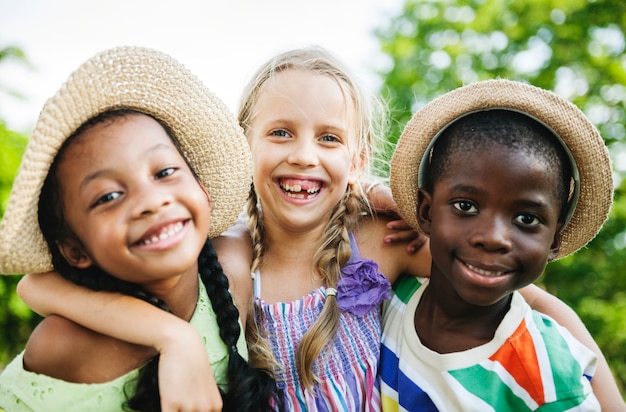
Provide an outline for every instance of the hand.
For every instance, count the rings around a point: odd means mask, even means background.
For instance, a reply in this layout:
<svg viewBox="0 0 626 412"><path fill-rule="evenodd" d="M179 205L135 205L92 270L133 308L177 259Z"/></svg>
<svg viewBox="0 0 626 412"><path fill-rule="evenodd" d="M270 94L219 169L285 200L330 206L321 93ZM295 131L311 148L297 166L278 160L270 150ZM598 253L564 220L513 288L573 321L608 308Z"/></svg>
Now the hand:
<svg viewBox="0 0 626 412"><path fill-rule="evenodd" d="M387 227L395 233L385 236L384 243L404 242L408 242L406 249L408 254L414 254L425 244L428 239L427 237L411 228L400 216L395 201L393 200L390 188L381 184L374 183L365 190L369 201L374 211L395 219L388 222Z"/></svg>
<svg viewBox="0 0 626 412"><path fill-rule="evenodd" d="M389 221L386 226L389 229L394 231L394 233L386 236L383 239L385 243L404 242L409 242L406 247L407 254L414 254L428 241L428 237L412 229L403 219L399 218L396 220Z"/></svg>
<svg viewBox="0 0 626 412"><path fill-rule="evenodd" d="M176 337L160 349L159 372L159 388L161 400L161 407L163 412L213 412L222 410L222 399L211 369L207 354L199 334L191 326L185 332L179 331Z"/></svg>

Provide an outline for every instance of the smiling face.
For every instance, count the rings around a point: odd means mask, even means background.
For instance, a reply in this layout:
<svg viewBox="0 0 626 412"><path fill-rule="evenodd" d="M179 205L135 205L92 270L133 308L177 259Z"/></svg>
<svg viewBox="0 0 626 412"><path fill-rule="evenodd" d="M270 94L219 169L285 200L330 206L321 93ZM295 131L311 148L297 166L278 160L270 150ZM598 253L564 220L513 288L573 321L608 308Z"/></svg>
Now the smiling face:
<svg viewBox="0 0 626 412"><path fill-rule="evenodd" d="M507 120L500 123L503 127L488 123L488 118L478 120L467 126L460 126L452 135L452 141L441 138L447 146L434 149L431 168L434 172L427 189L420 189L419 221L429 238L433 261L431 281L452 290L451 295L471 305L484 306L496 304L513 292L535 281L543 272L548 261L556 257L559 245L559 232L563 224L562 214L567 195L563 173L563 158L553 143L543 144L547 140L555 137L536 132L536 126L519 126L516 115L505 114Z"/></svg>
<svg viewBox="0 0 626 412"><path fill-rule="evenodd" d="M155 283L190 271L197 272L197 257L207 237L210 223L210 209L207 193L197 180L163 128L153 119L145 115L131 114L92 126L79 135L64 151L56 169L63 206L63 213L69 227L83 245L78 246L69 241L60 243L60 249L70 264L82 268L96 265L114 277L141 284L148 288Z"/></svg>
<svg viewBox="0 0 626 412"><path fill-rule="evenodd" d="M252 150L254 169L254 184L261 200L265 225L270 228L274 222L279 222L280 226L295 230L310 230L315 227L323 228L329 218L331 211L344 194L355 170L352 162L356 145L353 104L344 89L331 77L296 69L289 69L278 73L266 81L259 92L247 135Z"/></svg>

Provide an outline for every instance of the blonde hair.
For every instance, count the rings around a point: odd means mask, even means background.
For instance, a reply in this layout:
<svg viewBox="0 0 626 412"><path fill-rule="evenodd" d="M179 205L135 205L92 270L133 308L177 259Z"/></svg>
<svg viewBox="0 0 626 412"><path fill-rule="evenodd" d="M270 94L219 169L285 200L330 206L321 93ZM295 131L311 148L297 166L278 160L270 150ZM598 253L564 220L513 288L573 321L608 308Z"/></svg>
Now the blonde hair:
<svg viewBox="0 0 626 412"><path fill-rule="evenodd" d="M382 103L377 97L367 95L344 66L323 48L315 47L288 51L280 54L267 61L257 72L244 90L237 119L248 137L253 120L259 94L266 81L276 74L291 69L302 70L334 79L348 95L345 101L351 101L354 106L357 142L352 160L360 164L360 172L355 182L349 186L344 195L334 208L323 234L323 242L315 254L314 262L326 288L336 288L342 269L351 257L350 234L364 213L371 214L362 183L365 179L373 177L372 160L383 139L385 127L385 114ZM335 297L329 295L318 318L301 340L296 351L296 359L303 386L310 390L318 378L314 375L313 364L326 346L334 337L339 324L340 312ZM256 272L261 265L265 250L263 220L256 193L253 186L247 203L248 225L253 243L252 273ZM274 368L278 367L263 333L255 322L252 306L248 318L247 336L252 360L257 363L273 364Z"/></svg>

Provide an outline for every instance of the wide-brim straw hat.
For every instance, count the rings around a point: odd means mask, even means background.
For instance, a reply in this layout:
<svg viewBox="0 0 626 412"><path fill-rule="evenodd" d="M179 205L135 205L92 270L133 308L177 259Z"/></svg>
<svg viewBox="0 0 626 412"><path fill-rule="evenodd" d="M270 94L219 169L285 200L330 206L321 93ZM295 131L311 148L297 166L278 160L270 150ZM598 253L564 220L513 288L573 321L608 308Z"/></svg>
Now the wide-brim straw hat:
<svg viewBox="0 0 626 412"><path fill-rule="evenodd" d="M430 152L434 142L441 132L458 119L471 113L495 109L506 109L521 113L535 119L550 129L561 141L574 164L574 189L572 195L573 206L561 234L561 246L557 259L568 255L583 247L595 237L608 217L613 197L613 184L610 157L601 135L580 109L570 102L550 91L517 81L498 79L477 82L451 91L433 100L417 112L407 124L399 140L391 162L390 185L401 215L412 228L422 232L417 219L418 198L417 193L423 182L424 167L429 161Z"/></svg>
<svg viewBox="0 0 626 412"><path fill-rule="evenodd" d="M44 180L61 145L85 121L103 112L114 109L130 109L150 115L169 126L182 151L208 191L213 202L209 237L215 237L233 224L243 207L250 189L252 173L252 162L249 147L237 120L224 103L219 99L194 75L178 61L159 51L138 47L120 47L104 51L89 59L73 72L58 92L46 102L38 118L20 165L0 227L0 273L11 274L42 272L53 269L49 252L38 223L38 202Z"/></svg>

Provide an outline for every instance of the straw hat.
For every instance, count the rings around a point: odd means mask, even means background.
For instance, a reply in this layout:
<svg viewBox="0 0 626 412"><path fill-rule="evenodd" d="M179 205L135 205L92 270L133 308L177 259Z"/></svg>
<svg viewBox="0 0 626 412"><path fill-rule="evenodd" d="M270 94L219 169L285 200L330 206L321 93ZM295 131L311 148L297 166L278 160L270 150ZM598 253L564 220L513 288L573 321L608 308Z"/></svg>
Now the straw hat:
<svg viewBox="0 0 626 412"><path fill-rule="evenodd" d="M181 64L169 56L154 50L137 47L121 47L104 51L89 59L73 72L58 92L46 102L37 121L23 157L0 228L0 273L7 274L41 272L51 270L52 266L48 248L38 225L38 201L45 177L62 143L85 121L109 109L131 109L153 116L168 125L201 181L208 190L214 205L211 217L210 237L217 236L235 221L245 202L250 188L252 172L250 151L244 135L234 116L222 101L203 85L200 80Z"/></svg>
<svg viewBox="0 0 626 412"><path fill-rule="evenodd" d="M421 232L416 215L418 204L417 191L422 185L424 172L433 143L443 130L456 120L470 113L493 109L508 109L525 114L541 122L559 137L575 166L574 177L575 185L569 219L561 234L561 247L557 259L567 256L584 246L595 237L608 217L613 198L613 187L611 165L608 151L598 131L580 110L570 102L552 92L519 82L501 79L483 81L464 86L440 96L419 110L407 124L395 150L391 165L390 184L394 198L403 217L411 227Z"/></svg>

